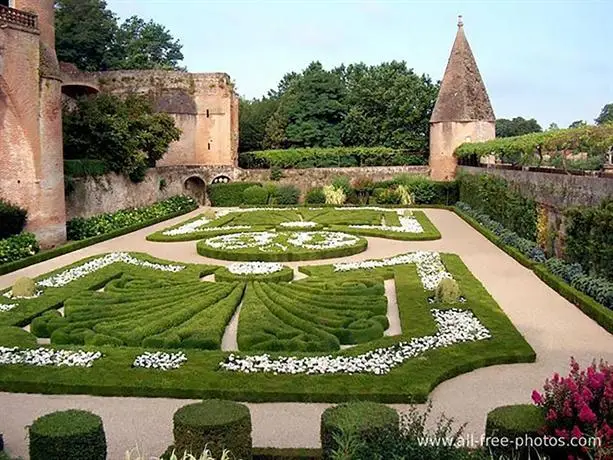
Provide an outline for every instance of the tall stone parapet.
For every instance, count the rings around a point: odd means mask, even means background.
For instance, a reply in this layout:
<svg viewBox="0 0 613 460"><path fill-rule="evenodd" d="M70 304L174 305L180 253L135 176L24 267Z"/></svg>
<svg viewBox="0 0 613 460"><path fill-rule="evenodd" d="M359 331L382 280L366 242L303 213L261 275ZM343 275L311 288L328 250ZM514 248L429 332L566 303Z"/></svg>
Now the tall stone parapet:
<svg viewBox="0 0 613 460"><path fill-rule="evenodd" d="M471 49L464 32L462 17L460 16L458 23L458 30L430 122L430 159L431 177L435 180L453 180L458 162L454 154L455 149L464 142L487 141L495 138L495 116L484 84Z"/></svg>
<svg viewBox="0 0 613 460"><path fill-rule="evenodd" d="M54 24L54 0L14 0L12 9L0 6L0 98L0 197L19 205L28 211L27 230L35 232L42 247L53 246L66 241L66 228L63 169L61 105L61 79L54 46L55 37Z"/></svg>

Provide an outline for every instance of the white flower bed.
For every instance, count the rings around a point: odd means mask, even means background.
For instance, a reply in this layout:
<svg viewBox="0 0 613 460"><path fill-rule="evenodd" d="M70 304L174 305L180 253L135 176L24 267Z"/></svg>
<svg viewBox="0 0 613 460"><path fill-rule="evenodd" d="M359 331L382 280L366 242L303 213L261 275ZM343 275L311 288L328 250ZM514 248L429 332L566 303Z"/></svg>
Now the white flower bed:
<svg viewBox="0 0 613 460"><path fill-rule="evenodd" d="M396 209L395 211L399 218L400 226L376 225L350 225L350 228L361 229L374 229L391 232L402 233L423 233L423 228L416 218L411 215L405 215L405 209ZM381 211L391 211L390 209L376 208L356 208L359 209L365 209Z"/></svg>
<svg viewBox="0 0 613 460"><path fill-rule="evenodd" d="M286 252L291 246L315 250L319 250L345 247L354 245L359 241L359 237L339 232L294 232L280 233L266 231L268 232L259 232L239 233L219 236L207 239L203 242L208 246L215 249L230 250L235 250L251 248L267 251L275 249L279 249ZM286 238L287 245L283 244Z"/></svg>
<svg viewBox="0 0 613 460"><path fill-rule="evenodd" d="M238 275L265 275L275 273L280 271L283 269L283 265L279 263L257 262L246 262L244 263L234 263L228 266L227 268L230 273Z"/></svg>
<svg viewBox="0 0 613 460"><path fill-rule="evenodd" d="M17 307L17 304L0 304L0 312L8 312L12 310Z"/></svg>
<svg viewBox="0 0 613 460"><path fill-rule="evenodd" d="M220 218L232 213L256 212L259 211L289 211L287 210L296 211L299 209L297 208L292 208L286 207L288 208L268 207L261 207L259 208L240 208L228 209L220 210L216 211L216 218Z"/></svg>
<svg viewBox="0 0 613 460"><path fill-rule="evenodd" d="M58 350L49 348L21 349L17 347L0 347L0 365L19 364L37 366L54 366L59 367L63 366L70 367L91 367L96 359L102 358L102 353L98 352L88 352L80 350L76 351L66 350Z"/></svg>
<svg viewBox="0 0 613 460"><path fill-rule="evenodd" d="M133 367L141 368L167 370L176 369L180 368L187 359L186 355L182 352L173 353L157 352L145 352L134 359Z"/></svg>
<svg viewBox="0 0 613 460"><path fill-rule="evenodd" d="M242 225L240 226L213 227L209 227L203 228L203 227L212 221L206 218L201 218L194 221L185 224L181 226L174 229L168 230L163 232L163 235L169 236L173 236L184 235L199 232L211 232L221 230L247 230L251 228L251 226Z"/></svg>
<svg viewBox="0 0 613 460"><path fill-rule="evenodd" d="M381 267L409 264L415 263L424 289L429 290L434 290L443 278L452 278L451 274L447 272L440 258L440 254L436 252L426 251L417 251L389 258L377 260L369 260L358 262L337 263L333 265L335 272L343 272L362 269L373 269Z"/></svg>
<svg viewBox="0 0 613 460"><path fill-rule="evenodd" d="M319 224L315 222L307 221L294 221L290 222L283 222L279 225L282 227L289 228L310 228L317 227Z"/></svg>
<svg viewBox="0 0 613 460"><path fill-rule="evenodd" d="M297 358L292 356L288 357L272 358L267 354L241 357L233 354L224 362L219 364L223 370L245 373L305 374L350 374L365 373L379 375L387 374L394 368L402 364L407 360L422 354L427 351L450 346L458 343L478 341L491 338L491 334L470 311L466 311L454 309L440 310L434 309L432 313L439 329L436 334L412 339L389 347L381 348L356 356L329 356Z"/></svg>

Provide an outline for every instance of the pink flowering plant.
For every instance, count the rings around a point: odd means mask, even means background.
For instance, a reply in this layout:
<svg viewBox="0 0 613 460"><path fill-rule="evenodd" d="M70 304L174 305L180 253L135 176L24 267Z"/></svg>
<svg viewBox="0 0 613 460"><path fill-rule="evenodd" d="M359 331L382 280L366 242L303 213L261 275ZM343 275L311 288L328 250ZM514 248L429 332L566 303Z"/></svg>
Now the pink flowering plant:
<svg viewBox="0 0 613 460"><path fill-rule="evenodd" d="M532 398L535 404L544 410L546 422L543 432L545 436L557 438L565 442L564 451L568 453L568 459L581 459L585 458L603 460L613 458L613 366L601 360L598 365L595 361L583 371L575 360L571 357L570 373L567 378L555 373L552 379L547 379L544 388L544 392L533 391Z"/></svg>

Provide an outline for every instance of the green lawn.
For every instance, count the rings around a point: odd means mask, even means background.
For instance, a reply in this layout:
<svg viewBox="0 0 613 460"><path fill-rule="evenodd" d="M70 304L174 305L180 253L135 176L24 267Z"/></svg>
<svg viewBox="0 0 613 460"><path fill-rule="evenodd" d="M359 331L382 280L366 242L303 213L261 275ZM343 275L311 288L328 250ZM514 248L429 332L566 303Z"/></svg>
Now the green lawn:
<svg viewBox="0 0 613 460"><path fill-rule="evenodd" d="M442 260L446 268L458 282L467 301L457 308L470 310L491 333L492 338L429 351L417 358L410 359L387 374L379 376L367 374L306 375L241 374L220 370L219 365L230 353L183 348L188 359L179 369L168 371L132 368L136 356L145 351L144 347L95 345L53 345L62 348L102 351L103 355L91 368L61 367L38 367L22 365L4 365L0 367L0 390L37 393L192 398L222 398L246 401L298 401L337 402L358 399L366 399L392 403L398 402L423 401L437 384L456 375L487 365L534 361L535 353L480 283L476 280L457 255L443 254ZM185 264L185 269L177 273L163 272L164 277L150 268L118 262L59 288L47 288L43 296L28 301L11 312L0 314L3 324L25 324L33 316L66 303L68 315L85 312L94 316L104 314L88 307L84 299L95 299L101 310L112 308L113 302L108 305L101 301L123 289L134 289L147 296L145 285L152 282L156 290L178 293L173 290L182 283L194 284L199 277L216 271L217 267ZM321 278L295 284L298 288L261 287L277 305L286 305L284 298L294 295L298 306L304 292L315 289L325 293L321 283L329 283L347 287L361 279L371 279L373 299L380 297L380 279L395 277L403 334L399 337L370 338L351 349L335 353L353 355L416 337L434 333L437 327L433 321L428 300L432 293L422 288L414 264L334 274L331 266L302 267ZM107 335L121 337L129 324L142 333L144 327L154 324L147 319L128 315L117 323L117 332L106 326ZM329 289L329 298L314 298L305 312L330 311L330 298L347 298ZM123 298L141 312L147 302L139 303L137 294ZM181 302L174 303L169 294L169 313L184 309ZM138 258L152 263L177 265L179 263L161 261L139 254ZM148 351L159 351L165 346L178 346L161 341ZM108 293L93 293L112 280ZM291 351L291 356L311 356L315 354ZM272 357L284 355L288 352L270 352ZM370 310L357 308L356 313L361 314ZM304 328L302 324L292 323L293 327ZM80 340L83 334L70 334ZM375 319L371 311L365 318ZM231 308L223 311L226 318Z"/></svg>

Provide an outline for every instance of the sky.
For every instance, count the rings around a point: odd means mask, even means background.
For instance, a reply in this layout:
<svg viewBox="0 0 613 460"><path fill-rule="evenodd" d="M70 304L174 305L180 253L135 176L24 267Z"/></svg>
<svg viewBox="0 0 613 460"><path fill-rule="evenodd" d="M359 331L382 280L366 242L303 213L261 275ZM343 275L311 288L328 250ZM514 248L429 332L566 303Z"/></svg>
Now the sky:
<svg viewBox="0 0 613 460"><path fill-rule="evenodd" d="M285 73L303 70L311 61L318 60L327 68L350 63L364 62L371 65L393 60L403 60L419 74L428 74L434 81L442 78L457 28L457 15L462 14L466 34L488 91L497 118L536 118L545 129L553 121L561 127L582 119L592 123L604 105L613 101L613 0L546 1L542 0L421 1L259 0L107 0L109 7L123 19L135 15L161 23L183 44L184 63L190 72L226 72L232 77L240 95L250 98L260 97L276 86Z"/></svg>

